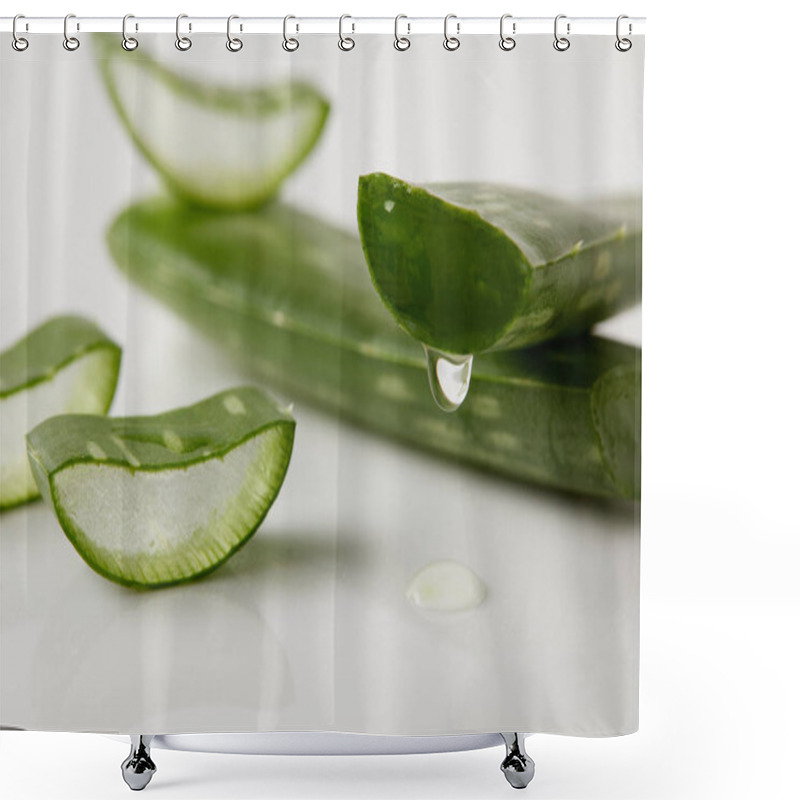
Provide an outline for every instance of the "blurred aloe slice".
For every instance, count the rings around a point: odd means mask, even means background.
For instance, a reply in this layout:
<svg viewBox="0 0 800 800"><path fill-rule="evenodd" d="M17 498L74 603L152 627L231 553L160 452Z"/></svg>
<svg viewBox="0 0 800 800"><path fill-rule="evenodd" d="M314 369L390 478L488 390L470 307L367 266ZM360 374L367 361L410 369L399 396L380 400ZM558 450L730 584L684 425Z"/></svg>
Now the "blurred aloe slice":
<svg viewBox="0 0 800 800"><path fill-rule="evenodd" d="M303 161L320 137L330 105L311 84L288 80L261 87L241 88L203 83L173 71L140 48L130 53L120 48L118 35L96 35L95 40L101 57L99 65L112 101L133 141L176 194L195 204L217 209L240 209L260 206L275 194L283 180Z"/></svg>
<svg viewBox="0 0 800 800"><path fill-rule="evenodd" d="M426 346L450 354L469 354L523 347L561 336L585 332L595 323L641 300L641 245L640 200L636 197L601 200L592 204L574 204L520 188L484 183L448 183L415 185L383 173L372 173L359 178L358 217L362 244L375 288L403 329Z"/></svg>
<svg viewBox="0 0 800 800"><path fill-rule="evenodd" d="M0 355L0 509L12 507L37 497L39 493L30 470L25 445L25 433L49 416L68 413L105 414L110 406L116 387L121 356L120 348L91 321L75 316L59 316L45 322Z"/></svg>
<svg viewBox="0 0 800 800"><path fill-rule="evenodd" d="M143 588L164 586L196 578L218 567L255 533L281 488L291 457L295 424L290 414L257 388L243 387L231 389L193 405L150 417L109 418L74 415L52 417L30 432L27 438L30 463L39 488L54 510L61 526L83 559L96 571L115 582Z"/></svg>

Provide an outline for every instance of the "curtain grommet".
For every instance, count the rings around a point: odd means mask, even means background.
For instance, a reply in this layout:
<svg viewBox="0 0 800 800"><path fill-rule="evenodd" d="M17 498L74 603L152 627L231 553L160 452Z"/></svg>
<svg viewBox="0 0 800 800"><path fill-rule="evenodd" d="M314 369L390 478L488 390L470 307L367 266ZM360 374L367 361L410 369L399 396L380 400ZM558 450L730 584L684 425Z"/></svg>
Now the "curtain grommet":
<svg viewBox="0 0 800 800"><path fill-rule="evenodd" d="M461 42L457 35L452 37L448 32L449 21L458 17L454 14L447 14L444 20L444 36L443 47L450 52L456 51L460 46ZM460 34L460 22L456 21L456 34Z"/></svg>
<svg viewBox="0 0 800 800"><path fill-rule="evenodd" d="M121 47L125 50L129 52L136 50L139 45L138 39L127 34L127 24L129 19L135 19L134 15L130 14L126 14L123 18L122 23L122 36ZM135 29L138 30L138 24L136 24Z"/></svg>
<svg viewBox="0 0 800 800"><path fill-rule="evenodd" d="M180 23L182 19L187 19L189 15L185 14L179 14L176 18L176 35L175 46L179 51L184 52L188 51L192 46L192 41L190 37L181 34L180 27ZM189 31L191 31L191 22L189 25Z"/></svg>
<svg viewBox="0 0 800 800"><path fill-rule="evenodd" d="M235 53L241 51L243 47L243 43L241 39L232 36L231 31L231 24L234 19L239 19L239 15L230 15L227 20L226 37L227 35L226 47L229 52ZM240 24L240 32L242 28Z"/></svg>
<svg viewBox="0 0 800 800"><path fill-rule="evenodd" d="M508 52L514 49L516 45L516 40L511 36L505 34L504 26L507 19L512 19L512 14L503 14L500 19L500 37L499 46L501 50ZM512 21L512 33L516 33L516 23Z"/></svg>
<svg viewBox="0 0 800 800"><path fill-rule="evenodd" d="M18 52L24 52L29 46L29 40L19 35L17 30L18 20L27 18L23 15L19 14L14 16L12 26L12 48Z"/></svg>
<svg viewBox="0 0 800 800"><path fill-rule="evenodd" d="M64 36L63 45L64 49L72 53L80 47L80 40L75 36L70 35L68 28L69 20L77 18L75 14L69 13L64 17ZM76 30L79 30L79 24L76 24Z"/></svg>
<svg viewBox="0 0 800 800"><path fill-rule="evenodd" d="M409 37L410 33L410 23L407 23L407 35L402 37L399 34L399 20L408 18L405 14L401 14L395 17L394 32L394 46L396 50L403 52L409 49L411 45L411 41Z"/></svg>
<svg viewBox="0 0 800 800"><path fill-rule="evenodd" d="M621 15L617 17L616 24L616 35L615 48L620 52L628 52L632 47L632 42L629 38L620 36L621 21L630 18L626 15ZM630 22L628 24L628 36L630 36L632 32L632 26Z"/></svg>
<svg viewBox="0 0 800 800"><path fill-rule="evenodd" d="M566 26L566 36L561 36L558 29L560 19L567 19L567 15L560 14L555 17L554 24L554 40L553 45L556 50L560 52L564 52L569 49L571 42L567 37L570 33L571 26L568 20Z"/></svg>
<svg viewBox="0 0 800 800"><path fill-rule="evenodd" d="M355 45L354 39L350 36L345 37L343 33L343 24L346 19L352 19L351 15L345 14L339 18L339 38L338 45L339 49L345 52L348 52L354 49ZM355 24L352 22L352 32L355 33Z"/></svg>
<svg viewBox="0 0 800 800"><path fill-rule="evenodd" d="M288 36L288 26L289 20L294 20L297 18L291 14L284 17L283 26L283 38L282 47L287 52L295 52L299 47L299 41L297 38ZM299 31L299 25L296 25L296 31Z"/></svg>

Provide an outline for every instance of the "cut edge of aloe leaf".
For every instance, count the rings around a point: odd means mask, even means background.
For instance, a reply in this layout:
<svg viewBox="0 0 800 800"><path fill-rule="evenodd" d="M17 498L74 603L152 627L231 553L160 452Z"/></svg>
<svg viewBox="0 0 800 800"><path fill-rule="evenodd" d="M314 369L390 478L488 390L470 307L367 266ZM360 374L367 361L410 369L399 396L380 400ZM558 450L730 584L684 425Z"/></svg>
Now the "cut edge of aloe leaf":
<svg viewBox="0 0 800 800"><path fill-rule="evenodd" d="M140 589L156 589L198 579L221 566L257 532L282 488L290 463L296 423L289 413L263 392L250 386L225 390L196 404L149 417L109 418L98 425L96 418L73 415L51 418L28 435L28 454L38 486L50 503L62 529L85 562L95 571L118 584ZM226 428L224 415L243 418L235 429ZM172 528L158 527L171 516L178 520ZM148 500L160 505L160 510L148 511ZM109 505L109 497L117 499L117 506Z"/></svg>
<svg viewBox="0 0 800 800"><path fill-rule="evenodd" d="M375 289L400 326L421 343L445 352L466 355L488 350L511 325L521 306L528 281L526 274L527 260L515 243L502 231L474 210L455 205L427 190L385 173L376 172L359 177L357 216L363 250ZM486 260L491 260L492 269L501 271L500 292L488 293L482 291L486 284L481 275ZM435 306L437 298L447 298L448 302L439 306L442 311L432 320L416 313L422 296ZM424 272L430 280L425 286L414 285ZM438 231L436 236L425 236L425 228ZM493 252L491 259L483 257L486 252Z"/></svg>
<svg viewBox="0 0 800 800"><path fill-rule="evenodd" d="M375 290L402 328L423 345L446 353L463 355L527 347L550 339L584 333L594 324L640 300L640 199L632 197L608 198L608 209L599 201L575 203L517 187L480 182L413 184L381 171L359 176L358 219L362 245Z"/></svg>
<svg viewBox="0 0 800 800"><path fill-rule="evenodd" d="M211 85L177 74L144 52L120 52L118 39L111 35L97 34L96 40L104 57L100 62L100 70L112 103L129 135L142 154L157 171L173 193L192 204L213 209L234 211L258 208L273 198L283 182L310 154L322 133L330 110L330 104L311 83L287 79L270 86L237 89L221 85ZM297 101L315 108L314 118L299 135L293 130L288 154L269 169L261 169L264 179L256 184L252 177L260 171L251 167L237 174L225 172L226 182L204 187L198 177L203 170L188 169L188 177L169 163L147 139L124 103L114 73L114 63L125 63L127 69L133 63L145 70L178 98L221 115L239 115L244 122L288 112ZM235 146L235 141L226 141L223 146ZM203 130L197 130L194 136L202 138ZM241 186L242 181L250 183L245 187Z"/></svg>
<svg viewBox="0 0 800 800"><path fill-rule="evenodd" d="M105 415L111 406L117 385L121 360L121 348L92 322L76 315L62 315L47 320L0 354L0 404L3 408L2 421L2 453L0 499L0 510L7 510L37 499L40 493L31 473L25 445L25 432L50 416L69 412Z"/></svg>

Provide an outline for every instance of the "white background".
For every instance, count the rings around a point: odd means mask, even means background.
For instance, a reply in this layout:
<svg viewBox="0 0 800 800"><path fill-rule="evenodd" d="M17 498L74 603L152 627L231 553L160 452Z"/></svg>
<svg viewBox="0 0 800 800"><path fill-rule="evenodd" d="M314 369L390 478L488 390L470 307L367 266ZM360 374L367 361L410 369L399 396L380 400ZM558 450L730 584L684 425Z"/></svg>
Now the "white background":
<svg viewBox="0 0 800 800"><path fill-rule="evenodd" d="M195 0L191 7L153 0L84 2L79 6L33 0L23 9L4 8L2 13L167 16L186 11L196 15L386 15L530 15L615 16L620 13L648 16L645 111L645 207L641 731L623 739L589 740L542 736L528 740L538 768L528 794L542 799L689 800L796 797L800 676L800 532L795 499L798 492L800 440L796 386L800 260L793 236L798 222L798 130L794 41L800 10L785 3L628 2L624 8L605 1L495 5L487 1L385 3L349 0L347 8L303 0L286 7L238 0L236 8ZM162 798L486 798L511 796L499 770L500 750L439 756L320 758L218 756L156 752L159 773L146 791ZM2 732L0 739L1 794L5 799L127 797L118 769L126 746L99 736Z"/></svg>

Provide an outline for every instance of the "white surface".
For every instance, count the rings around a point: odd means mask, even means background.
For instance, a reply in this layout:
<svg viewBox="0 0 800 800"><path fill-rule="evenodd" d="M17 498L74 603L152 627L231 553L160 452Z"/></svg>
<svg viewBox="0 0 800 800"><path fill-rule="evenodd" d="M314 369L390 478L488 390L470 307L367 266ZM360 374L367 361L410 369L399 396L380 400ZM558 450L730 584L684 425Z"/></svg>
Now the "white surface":
<svg viewBox="0 0 800 800"><path fill-rule="evenodd" d="M627 13L648 13L646 98L644 450L641 731L634 736L602 741L540 736L528 741L538 769L527 795L545 800L742 800L757 797L785 800L796 798L799 711L797 631L800 614L797 573L800 550L796 505L798 430L796 422L796 313L800 276L790 243L795 232L799 129L790 93L797 60L787 31L799 28L798 8L784 3L716 4L713 27L689 0L648 3L627 3ZM293 759L158 753L159 771L150 790L169 800L256 798L504 798L512 795L497 769L501 749L437 756ZM4 796L17 800L126 797L118 767L128 748L103 738L71 734L1 733L0 750ZM618 3L570 0L570 14L619 13ZM137 13L180 13L178 3L137 0ZM83 0L81 13L126 13L120 3ZM63 4L39 0L36 13L65 13ZM456 6L431 0L424 13L448 13ZM296 14L330 5L306 0L291 9ZM478 13L485 4L461 0L458 13ZM376 3L358 0L347 5L352 14L375 8ZM241 0L238 14L261 5ZM196 0L191 10L220 7ZM381 2L385 14L399 13L396 6ZM420 12L421 3L408 3L406 13ZM675 327L676 314L693 325ZM549 4L540 13L562 9Z"/></svg>

